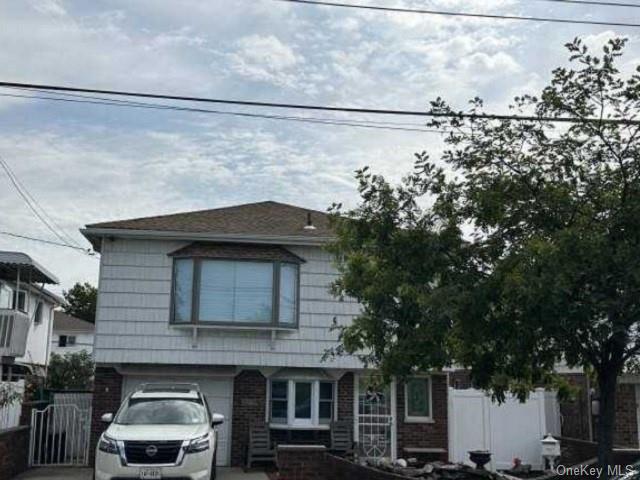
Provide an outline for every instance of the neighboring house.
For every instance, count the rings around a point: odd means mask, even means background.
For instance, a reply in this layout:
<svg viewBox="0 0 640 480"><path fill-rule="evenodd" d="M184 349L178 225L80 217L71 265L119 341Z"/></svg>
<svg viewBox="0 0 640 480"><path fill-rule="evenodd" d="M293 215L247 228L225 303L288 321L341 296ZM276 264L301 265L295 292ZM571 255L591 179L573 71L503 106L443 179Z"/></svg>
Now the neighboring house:
<svg viewBox="0 0 640 480"><path fill-rule="evenodd" d="M0 251L0 363L3 380L22 376L28 372L40 375L44 375L50 354L50 346L53 323L53 309L63 303L62 299L44 288L44 284L58 284L57 278L29 256L20 252Z"/></svg>
<svg viewBox="0 0 640 480"><path fill-rule="evenodd" d="M448 444L447 417L447 375L440 373L415 377L406 385L394 382L380 392L371 392L366 372L357 357L348 356L322 361L326 350L337 345L337 331L330 329L335 320L339 324L349 323L362 309L352 298L338 299L329 294L329 286L338 275L331 255L322 248L333 236L326 213L274 202L263 202L226 208L88 225L82 232L101 255L94 353L96 368L93 413L93 445L101 429L100 415L116 410L123 395L142 382L199 382L213 409L228 418L220 432L219 465L242 464L251 423L268 422L274 439L281 443L303 441L328 442L330 422L338 419L353 423L355 440L389 457L423 454L446 459Z"/></svg>
<svg viewBox="0 0 640 480"><path fill-rule="evenodd" d="M77 318L62 311L54 311L53 333L51 343L51 352L63 355L67 353L75 353L85 351L91 355L93 351L94 331L94 324L90 322Z"/></svg>

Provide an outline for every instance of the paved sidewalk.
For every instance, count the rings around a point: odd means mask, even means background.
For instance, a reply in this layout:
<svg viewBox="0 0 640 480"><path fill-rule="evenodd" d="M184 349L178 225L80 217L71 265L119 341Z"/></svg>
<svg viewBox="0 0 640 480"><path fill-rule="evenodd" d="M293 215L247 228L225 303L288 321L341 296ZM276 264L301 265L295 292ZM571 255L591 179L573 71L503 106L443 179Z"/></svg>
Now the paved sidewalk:
<svg viewBox="0 0 640 480"><path fill-rule="evenodd" d="M89 468L72 468L54 467L52 468L34 468L14 478L13 480L92 480L93 476L93 471ZM262 472L243 472L242 469L230 468L219 468L217 480L268 480L268 476Z"/></svg>

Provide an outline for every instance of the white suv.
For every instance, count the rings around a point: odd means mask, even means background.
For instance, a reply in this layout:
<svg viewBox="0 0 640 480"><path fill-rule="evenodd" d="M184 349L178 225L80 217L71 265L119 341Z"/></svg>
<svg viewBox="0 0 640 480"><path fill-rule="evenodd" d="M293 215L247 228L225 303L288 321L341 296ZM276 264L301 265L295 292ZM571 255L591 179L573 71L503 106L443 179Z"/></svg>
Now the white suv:
<svg viewBox="0 0 640 480"><path fill-rule="evenodd" d="M116 415L109 413L103 415L102 421L110 424L99 440L96 452L95 480L135 479L154 480L175 478L195 480L209 480L215 478L216 468L217 435L215 427L223 423L224 416L210 413L206 400L196 384L145 384L126 397Z"/></svg>

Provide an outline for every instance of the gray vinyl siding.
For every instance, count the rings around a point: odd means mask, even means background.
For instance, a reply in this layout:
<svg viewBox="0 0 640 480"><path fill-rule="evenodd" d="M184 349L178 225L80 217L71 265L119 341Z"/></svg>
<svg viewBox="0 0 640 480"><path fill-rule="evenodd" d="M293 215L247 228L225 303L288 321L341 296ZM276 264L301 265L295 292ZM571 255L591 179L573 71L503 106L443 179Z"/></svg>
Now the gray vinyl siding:
<svg viewBox="0 0 640 480"><path fill-rule="evenodd" d="M300 307L299 328L294 331L277 331L274 341L269 331L199 329L197 345L194 349L191 329L169 326L172 261L167 254L183 246L186 242L158 240L132 240L116 239L104 241L101 262L95 345L95 360L101 363L150 363L320 367L331 368L356 368L361 365L354 357L345 357L322 363L321 358L325 351L336 344L337 332L329 331L334 318L341 324L348 324L360 310L359 304L351 300L340 301L329 294L328 286L337 275L329 255L318 247L286 247L305 260L300 272Z"/></svg>

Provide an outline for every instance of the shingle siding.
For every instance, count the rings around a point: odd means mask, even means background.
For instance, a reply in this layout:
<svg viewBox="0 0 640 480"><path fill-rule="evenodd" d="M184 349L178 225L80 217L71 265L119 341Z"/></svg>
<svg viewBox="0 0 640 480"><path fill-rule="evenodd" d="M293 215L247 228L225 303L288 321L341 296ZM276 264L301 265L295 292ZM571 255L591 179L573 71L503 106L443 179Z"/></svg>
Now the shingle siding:
<svg viewBox="0 0 640 480"><path fill-rule="evenodd" d="M197 347L193 347L192 330L170 326L171 258L167 255L190 243L173 241L113 239L104 241L101 261L100 290L96 329L95 358L98 363L120 362L137 363L153 362L191 364L226 364L264 366L290 366L333 368L356 368L360 366L356 358L344 357L328 363L321 360L326 350L336 344L337 332L329 330L334 320L343 325L349 323L360 310L360 305L349 299L342 301L333 297L327 289L337 274L329 254L318 247L301 247L287 246L288 250L306 261L301 265L300 306L299 328L295 331L278 332L273 342L269 331L254 331L199 329Z"/></svg>

